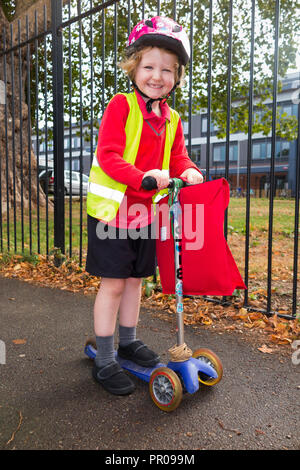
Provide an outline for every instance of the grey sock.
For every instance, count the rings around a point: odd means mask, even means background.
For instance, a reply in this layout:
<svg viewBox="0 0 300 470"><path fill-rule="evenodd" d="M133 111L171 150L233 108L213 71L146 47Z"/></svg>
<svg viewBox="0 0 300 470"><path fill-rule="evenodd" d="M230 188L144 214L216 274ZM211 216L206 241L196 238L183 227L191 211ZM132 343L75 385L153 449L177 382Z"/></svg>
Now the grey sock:
<svg viewBox="0 0 300 470"><path fill-rule="evenodd" d="M136 340L136 327L127 327L120 325L119 326L119 342L120 346L124 347Z"/></svg>
<svg viewBox="0 0 300 470"><path fill-rule="evenodd" d="M114 340L114 335L110 335L112 336L100 337L102 336L96 336L97 353L95 358L95 362L98 368L99 367L103 367L108 364L114 361L115 361Z"/></svg>

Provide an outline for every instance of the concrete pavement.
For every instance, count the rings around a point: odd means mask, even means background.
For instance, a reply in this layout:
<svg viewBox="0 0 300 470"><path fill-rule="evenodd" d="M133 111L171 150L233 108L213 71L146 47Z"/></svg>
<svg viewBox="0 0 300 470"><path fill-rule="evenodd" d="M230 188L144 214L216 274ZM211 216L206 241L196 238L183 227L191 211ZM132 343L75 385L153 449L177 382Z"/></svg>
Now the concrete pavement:
<svg viewBox="0 0 300 470"><path fill-rule="evenodd" d="M185 339L190 348L208 347L216 352L223 362L224 374L222 381L214 387L202 386L197 394L184 397L178 409L169 414L158 409L151 400L147 384L133 377L137 389L133 394L125 397L111 396L91 379L91 361L84 356L83 349L86 338L93 333L92 313L94 297L31 285L14 279L0 278L0 340L6 351L5 365L0 363L0 449L128 450L158 450L277 449L300 450L300 365L294 365L289 356L263 354L240 334L232 332L220 334L212 329L185 327ZM143 308L140 315L139 338L161 354L162 362L167 362L167 351L176 341L174 331L169 323L155 317L154 313Z"/></svg>

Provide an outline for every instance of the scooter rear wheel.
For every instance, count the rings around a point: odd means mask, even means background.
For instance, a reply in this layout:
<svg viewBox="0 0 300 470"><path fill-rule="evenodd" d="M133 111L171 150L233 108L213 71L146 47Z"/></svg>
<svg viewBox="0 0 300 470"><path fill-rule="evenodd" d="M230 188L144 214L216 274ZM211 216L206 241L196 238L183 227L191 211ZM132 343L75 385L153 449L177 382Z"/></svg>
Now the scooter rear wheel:
<svg viewBox="0 0 300 470"><path fill-rule="evenodd" d="M85 351L90 360L94 360L95 350L97 354L97 348L96 341L95 337L91 337L87 339L85 345ZM91 346L94 351L91 352L89 347Z"/></svg>
<svg viewBox="0 0 300 470"><path fill-rule="evenodd" d="M161 367L154 370L151 375L149 385L150 394L153 401L157 407L166 412L170 412L174 410L178 407L181 402L182 398L182 386L179 378L176 373L172 370L166 367Z"/></svg>
<svg viewBox="0 0 300 470"><path fill-rule="evenodd" d="M217 379L211 378L207 378L207 376L203 374L199 373L199 382L200 382L208 386L212 386L217 384L222 379L223 373L223 367L221 361L217 355L212 351L205 348L201 348L193 352L192 357L203 361L210 365L215 370L218 375Z"/></svg>
<svg viewBox="0 0 300 470"><path fill-rule="evenodd" d="M87 339L85 345L85 346L89 346L89 345L93 347L95 349L97 349L96 341L95 337L91 337Z"/></svg>

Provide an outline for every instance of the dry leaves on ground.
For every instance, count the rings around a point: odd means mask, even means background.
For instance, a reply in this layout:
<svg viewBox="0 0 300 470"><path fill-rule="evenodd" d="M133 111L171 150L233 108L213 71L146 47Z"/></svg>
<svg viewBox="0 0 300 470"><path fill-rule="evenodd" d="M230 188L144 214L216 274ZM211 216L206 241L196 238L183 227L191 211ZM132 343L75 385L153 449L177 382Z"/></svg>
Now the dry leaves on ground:
<svg viewBox="0 0 300 470"><path fill-rule="evenodd" d="M209 301L204 298L184 298L184 324L196 326L202 325L208 327L217 327L225 331L244 329L248 331L253 330L258 331L265 335L265 342L267 342L281 346L290 345L295 339L300 338L300 320L290 320L280 317L276 314L272 316L268 316L263 313L255 311L251 311L243 307L241 301L236 301L227 306ZM150 307L159 309L162 313L159 315L167 319L175 320L176 306L174 297L160 293L155 293L150 297L144 299L144 305ZM270 353L274 351L271 348L264 344L259 350L264 353Z"/></svg>
<svg viewBox="0 0 300 470"><path fill-rule="evenodd" d="M219 304L208 300L203 297L198 298L184 298L184 323L188 325L208 327L218 327L225 331L242 329L249 331L253 330L262 332L265 336L265 342L283 346L290 345L295 339L300 338L300 320L290 320L282 318L277 315L269 316L257 311L251 311L243 307L243 302L241 298L235 298L227 305ZM91 276L80 267L75 261L67 260L59 267L54 266L53 259L44 255L38 255L36 264L26 261L19 255L11 256L3 262L3 255L0 255L0 274L4 277L15 278L38 285L87 294L96 294L100 283L99 278ZM158 316L169 320L175 319L176 307L174 297L152 290L152 295L146 294L147 282L143 289L143 306L156 310ZM261 288L251 293L256 295L257 300L251 302L255 308L264 307L266 292ZM259 349L263 353L271 353L272 348L265 344ZM283 310L277 313L288 313Z"/></svg>

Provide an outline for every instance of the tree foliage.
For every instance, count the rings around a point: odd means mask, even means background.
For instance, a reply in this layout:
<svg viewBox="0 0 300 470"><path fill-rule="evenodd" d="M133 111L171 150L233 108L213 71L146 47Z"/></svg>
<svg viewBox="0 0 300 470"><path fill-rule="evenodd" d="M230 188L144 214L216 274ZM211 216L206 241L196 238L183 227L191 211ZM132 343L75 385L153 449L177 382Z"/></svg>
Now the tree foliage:
<svg viewBox="0 0 300 470"><path fill-rule="evenodd" d="M118 91L126 91L129 86L127 78L117 66L122 57L128 33L128 15L130 15L130 29L142 18L158 14L158 2L151 0L144 2L138 0L120 0L116 4L63 29L64 59L64 93L66 126L72 118L72 123L87 122L97 125L110 98ZM227 104L229 71L228 67L230 6L229 0L212 0L213 4L211 107L211 117L220 138L225 137L228 114L230 112L230 132L248 132L251 20L252 0L234 0L232 14L232 66L230 71L231 89L231 108ZM208 102L209 31L209 0L187 0L176 1L176 12L172 0L161 1L160 14L176 18L186 29L190 37L192 33L193 64L186 69L186 86L176 91L175 106L183 118L187 120L189 105L194 115L206 109ZM274 44L275 2L271 0L255 0L255 11L254 83L255 109L253 119L253 133L260 132L268 136L272 123L272 109L265 102L272 101L274 66ZM299 41L299 16L297 12L297 0L281 0L280 10L279 77L284 77L288 69L294 67ZM40 40L37 55L33 50L32 63L32 120L36 119L36 99L40 99L39 108L42 116L47 95L50 122L52 98L51 94L52 78L51 40ZM277 135L288 140L295 140L297 133L297 120L295 116L283 115L278 105L277 114ZM63 15L64 21L103 3L102 0L70 0L70 4L65 5ZM10 9L14 2L1 1ZM39 96L34 92L36 83L40 91ZM36 82L35 66L38 70L38 85ZM45 124L40 118L40 128ZM278 80L278 92L282 81ZM48 92L46 96L45 89L46 80Z"/></svg>
<svg viewBox="0 0 300 470"><path fill-rule="evenodd" d="M121 59L128 34L128 1L122 0L117 3L117 23L115 23L114 6L110 7L94 16L92 20L88 18L82 22L82 37L81 60L79 60L78 47L79 32L78 25L74 26L71 33L72 81L72 114L78 118L81 108L84 121L91 119L91 106L94 118L100 118L108 101L116 91L125 91L128 87L127 79L117 67L117 62ZM251 0L237 0L233 1L232 26L231 110L227 105L229 24L230 13L228 0L213 0L212 69L211 109L213 121L220 137L224 137L226 131L227 113L230 112L230 132L248 132L251 19ZM194 0L193 5L193 17L191 13L191 1L183 0L177 3L176 13L172 0L161 2L160 14L172 17L176 16L177 21L185 26L189 35L193 29L192 45L193 49L193 66L186 69L186 87L176 91L176 107L184 118L187 118L188 108L191 103L193 115L207 108L209 45L209 10L210 0ZM262 132L266 135L270 132L272 121L272 110L265 102L273 97L275 1L258 0L256 4L254 65L254 83L255 109L260 112L254 114L253 125L253 133ZM284 77L288 69L294 66L299 38L299 17L296 13L297 0L282 0L280 12L279 77ZM144 11L141 0L131 0L130 5L130 26L136 24L141 18L157 14L157 2L151 0L145 2ZM277 119L277 136L291 140L297 137L297 120L295 116L285 116L278 108ZM67 97L69 90L69 69L65 67L65 91ZM86 0L81 2L83 10L90 8L90 2ZM69 40L69 31L65 30L64 34L66 47ZM93 69L93 90L91 90L91 65ZM79 85L80 64L81 62L81 89ZM73 8L76 13L76 1L73 1ZM278 80L278 92L281 88L281 81ZM102 3L98 0L94 5ZM84 97L80 101L80 94Z"/></svg>

